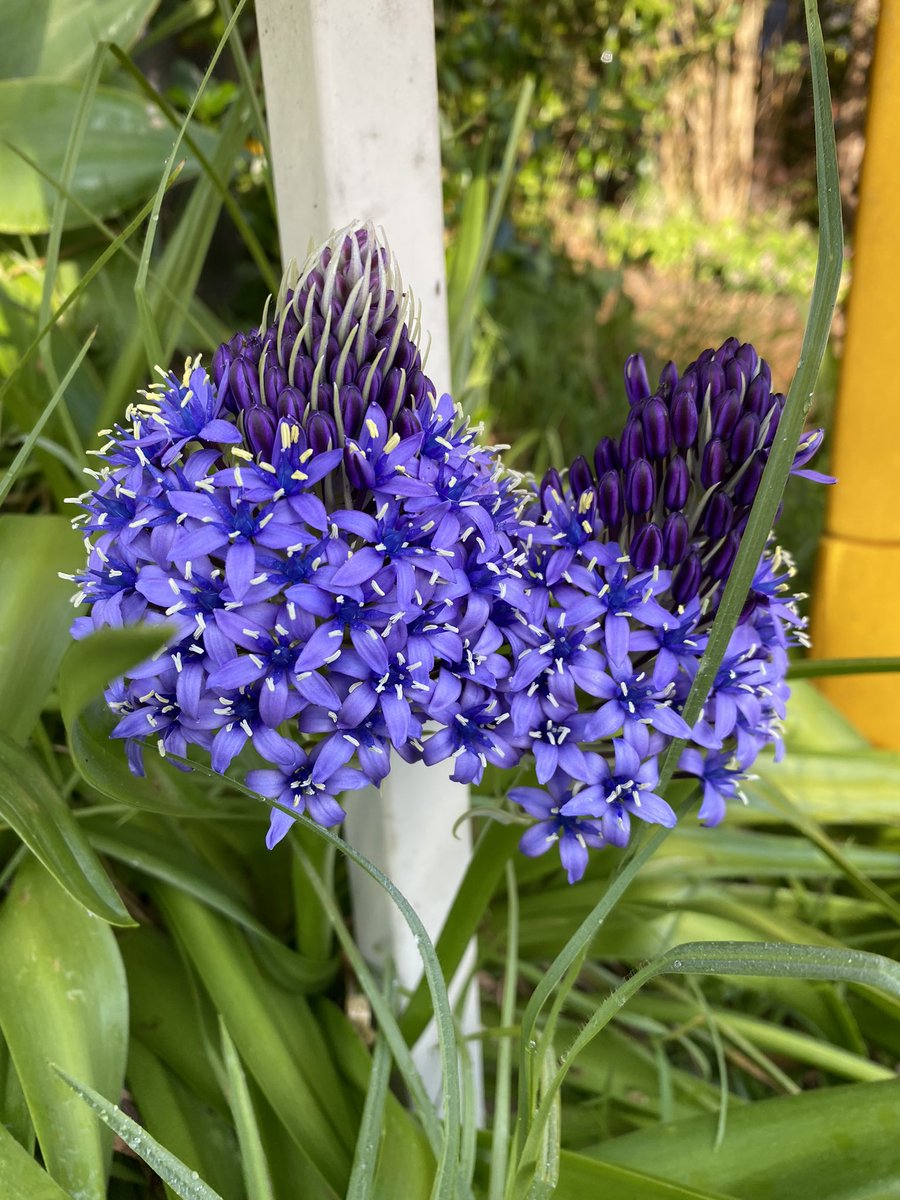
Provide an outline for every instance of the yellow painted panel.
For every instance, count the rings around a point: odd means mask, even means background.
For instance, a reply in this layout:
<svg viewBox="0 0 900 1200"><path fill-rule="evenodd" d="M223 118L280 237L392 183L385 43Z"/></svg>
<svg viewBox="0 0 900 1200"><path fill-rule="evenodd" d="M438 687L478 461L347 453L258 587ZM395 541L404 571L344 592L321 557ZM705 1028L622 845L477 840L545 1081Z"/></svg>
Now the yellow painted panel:
<svg viewBox="0 0 900 1200"><path fill-rule="evenodd" d="M853 277L849 302L847 332L832 450L833 473L840 479L830 498L828 526L832 534L884 542L900 541L900 285L900 38L900 1L883 0L878 30L875 57L870 83L867 137L854 246Z"/></svg>
<svg viewBox="0 0 900 1200"><path fill-rule="evenodd" d="M830 536L824 538L819 549L818 579L813 598L813 658L900 656L900 546L851 542ZM821 690L874 745L900 750L900 676L894 675L837 677L820 681Z"/></svg>

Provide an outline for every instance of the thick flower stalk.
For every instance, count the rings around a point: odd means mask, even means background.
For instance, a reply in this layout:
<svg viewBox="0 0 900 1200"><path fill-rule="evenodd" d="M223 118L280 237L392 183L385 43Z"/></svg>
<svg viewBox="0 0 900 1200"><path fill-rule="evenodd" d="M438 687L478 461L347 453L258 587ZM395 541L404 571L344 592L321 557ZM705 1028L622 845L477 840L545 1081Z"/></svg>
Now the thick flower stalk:
<svg viewBox="0 0 900 1200"><path fill-rule="evenodd" d="M286 808L332 826L343 818L338 795L384 779L393 753L434 763L453 756L455 780L479 781L488 762L510 766L522 753L507 737L509 657L500 651L525 629L519 496L447 396L438 397L416 347L417 321L388 251L369 226L341 231L287 282L259 332L237 335L215 352L210 375L194 360L180 377L169 373L107 436L92 489L79 498L89 555L74 600L90 609L74 621L74 636L138 621L174 623L172 645L108 689L107 700L118 718L112 736L124 739L133 769L140 772L145 741L179 757L199 746L222 773L249 743L264 763L246 776L249 785ZM273 809L267 844L283 838L293 819L284 809Z"/></svg>
<svg viewBox="0 0 900 1200"><path fill-rule="evenodd" d="M556 845L571 882L582 877L590 847L627 844L632 818L672 826L676 819L672 808L655 792L661 755L675 737L688 740L678 767L702 782L701 822L717 825L762 747L774 742L778 753L786 697L787 647L806 638L790 583L793 570L789 557L771 543L760 561L748 599L699 721L690 729L681 716L778 427L785 397L772 393L770 369L751 346L730 339L716 350L707 350L680 375L670 362L652 390L642 358L634 356L626 363L625 380L630 409L620 439L602 438L590 462L579 456L563 477L553 469L542 479L529 514L535 528L526 532L526 579L534 638L518 646L509 682L512 741L532 749L539 787L513 788L511 798L539 821L522 837L521 850L535 856ZM833 482L805 467L822 441L821 429L801 439L792 473L820 481Z"/></svg>

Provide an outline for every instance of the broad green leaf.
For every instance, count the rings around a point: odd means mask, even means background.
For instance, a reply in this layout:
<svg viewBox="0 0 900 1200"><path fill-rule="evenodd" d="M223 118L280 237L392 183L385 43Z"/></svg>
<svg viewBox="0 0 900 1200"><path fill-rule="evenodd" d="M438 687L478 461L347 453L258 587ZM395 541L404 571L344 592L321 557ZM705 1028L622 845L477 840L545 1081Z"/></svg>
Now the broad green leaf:
<svg viewBox="0 0 900 1200"><path fill-rule="evenodd" d="M171 640L174 632L170 624L159 625L142 625L120 628L105 628L80 641L71 644L61 663L59 683L60 705L66 726L70 729L89 703L97 697L110 682L155 655Z"/></svg>
<svg viewBox="0 0 900 1200"><path fill-rule="evenodd" d="M225 1022L239 1052L294 1141L309 1158L311 1168L342 1195L349 1173L353 1133L351 1113L334 1067L304 996L280 988L262 976L241 933L190 896L168 885L153 884L153 892L189 959Z"/></svg>
<svg viewBox="0 0 900 1200"><path fill-rule="evenodd" d="M0 818L8 824L67 892L91 914L116 925L134 924L82 829L66 803L32 754L24 750L0 733Z"/></svg>
<svg viewBox="0 0 900 1200"><path fill-rule="evenodd" d="M0 1122L0 1181L9 1200L72 1200L70 1194L64 1191L39 1164L15 1139Z"/></svg>
<svg viewBox="0 0 900 1200"><path fill-rule="evenodd" d="M716 1117L693 1118L643 1130L604 1142L590 1153L601 1160L637 1170L651 1166L653 1174L688 1187L721 1191L744 1200L884 1200L900 1193L900 1144L892 1134L900 1118L900 1081L840 1086L761 1101L731 1111L724 1140L718 1151L713 1150L716 1128Z"/></svg>
<svg viewBox="0 0 900 1200"><path fill-rule="evenodd" d="M143 925L120 935L119 943L128 981L131 1035L172 1071L203 1104L217 1108L224 1117L227 1107L211 1059L201 1048L215 1045L215 1012L189 972L174 943L159 928ZM184 1053L187 1046L197 1049L192 1053Z"/></svg>
<svg viewBox="0 0 900 1200"><path fill-rule="evenodd" d="M62 177L65 149L80 91L79 84L45 79L9 79L0 81L0 177L4 182L3 206L0 210L0 233L44 233L49 228L56 197L54 189L29 168L7 143L29 154L52 178ZM110 88L97 89L72 183L72 193L101 219L141 201L159 184L160 167L172 145L172 134L163 118L136 95ZM77 228L89 223L74 205L67 208L66 227ZM213 144L205 131L197 131L207 153ZM196 163L188 159L186 172L196 174Z"/></svg>
<svg viewBox="0 0 900 1200"><path fill-rule="evenodd" d="M172 884L198 899L253 934L264 943L276 966L289 973L292 984L302 991L318 991L333 980L338 965L335 959L313 960L291 950L272 936L268 928L231 893L228 883L176 841L164 838L139 825L113 827L110 823L92 823L91 842L101 853L127 863L152 877Z"/></svg>
<svg viewBox="0 0 900 1200"><path fill-rule="evenodd" d="M634 1169L605 1162L599 1162L580 1154L563 1151L560 1157L560 1179L554 1200L586 1200L595 1196L608 1200L738 1200L737 1196L726 1196L724 1192L707 1188L701 1190L656 1178L644 1172L648 1165L653 1166L652 1160L646 1160Z"/></svg>
<svg viewBox="0 0 900 1200"><path fill-rule="evenodd" d="M785 742L789 755L796 750L836 752L870 748L869 743L852 725L821 693L813 684L803 679L790 679L791 694L788 703Z"/></svg>
<svg viewBox="0 0 900 1200"><path fill-rule="evenodd" d="M117 1106L111 1103L99 1092L57 1065L56 1074L87 1107L84 1111L93 1110L97 1117L138 1155L183 1200L224 1200L221 1196L204 1182L197 1171L191 1169L178 1159Z"/></svg>
<svg viewBox="0 0 900 1200"><path fill-rule="evenodd" d="M124 1076L128 1018L125 974L112 930L75 903L35 859L28 859L19 870L0 911L0 1025L17 1070L48 1171L64 1189L83 1200L103 1200L113 1140L55 1074L49 1064L58 1063L107 1094L119 1096Z"/></svg>
<svg viewBox="0 0 900 1200"><path fill-rule="evenodd" d="M791 752L779 763L759 763L758 773L786 795L801 812L824 824L900 824L900 753L878 750L855 750L841 753L818 752L814 753ZM768 803L764 794L751 783L746 788L755 819L784 821L784 816Z"/></svg>
<svg viewBox="0 0 900 1200"><path fill-rule="evenodd" d="M240 1157L231 1122L207 1104L137 1039L132 1038L129 1047L127 1082L144 1126L151 1135L190 1170L195 1172L226 1200L244 1200L240 1181ZM197 1045L195 1053L203 1054L202 1045Z"/></svg>
<svg viewBox="0 0 900 1200"><path fill-rule="evenodd" d="M73 586L57 578L58 570L71 570L82 554L79 540L65 517L48 514L32 515L11 514L0 517L0 561L3 565L3 585L0 589L0 728L13 741L24 742L31 734L55 680L59 663L70 640L68 630L72 614L69 598Z"/></svg>
<svg viewBox="0 0 900 1200"><path fill-rule="evenodd" d="M114 41L122 45L130 45L157 6L158 0L43 0L38 11L30 0L6 0L4 7L4 36L0 43L0 79L36 76L76 78L89 60L99 41Z"/></svg>

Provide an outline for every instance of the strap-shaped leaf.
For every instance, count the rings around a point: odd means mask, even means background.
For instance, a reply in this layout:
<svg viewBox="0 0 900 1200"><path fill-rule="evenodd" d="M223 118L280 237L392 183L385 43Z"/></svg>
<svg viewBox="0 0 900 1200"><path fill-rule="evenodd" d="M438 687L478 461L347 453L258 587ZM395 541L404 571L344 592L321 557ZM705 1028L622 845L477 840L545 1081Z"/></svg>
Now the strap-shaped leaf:
<svg viewBox="0 0 900 1200"><path fill-rule="evenodd" d="M126 926L134 924L80 825L33 755L0 733L0 818L10 826L71 897L91 913L112 924Z"/></svg>

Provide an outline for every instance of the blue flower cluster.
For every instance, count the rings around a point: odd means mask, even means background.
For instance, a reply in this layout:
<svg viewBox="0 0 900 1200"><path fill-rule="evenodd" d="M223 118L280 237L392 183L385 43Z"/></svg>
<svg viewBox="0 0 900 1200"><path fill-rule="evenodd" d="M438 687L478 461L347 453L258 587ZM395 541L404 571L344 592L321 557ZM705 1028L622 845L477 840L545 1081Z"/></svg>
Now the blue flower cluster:
<svg viewBox="0 0 900 1200"><path fill-rule="evenodd" d="M74 600L89 607L73 624L76 638L106 626L169 622L174 631L168 648L112 685L106 694L133 770L141 773L146 742L181 758L198 746L223 773L249 744L266 765L247 774L248 785L285 807L272 811L268 846L279 842L300 812L329 827L344 819L339 795L384 780L394 754L431 765L452 758L454 780L478 783L488 763L506 768L532 757L539 786L513 788L510 797L534 819L520 846L534 856L556 844L571 882L583 876L590 848L627 843L631 817L671 826L676 816L656 791L660 755L675 737L688 739L679 768L703 781L702 821L716 824L762 746L777 740L784 711L787 646L805 636L790 589L791 562L779 550L768 550L700 721L690 730L681 714L776 431L785 398L772 392L767 363L733 339L703 355L680 376L669 363L653 392L640 357L626 364L629 414L622 434L526 492L516 484L446 396L438 396L417 350L418 321L389 254L369 225L340 231L287 281L258 332L237 335L217 349L210 372L190 360L181 377L167 373L108 435L77 521L89 553ZM822 438L816 431L798 449L794 473L816 476L805 467Z"/></svg>
<svg viewBox="0 0 900 1200"><path fill-rule="evenodd" d="M185 755L192 744L208 751L214 769L223 773L249 741L268 766L248 774L248 785L327 826L344 818L337 795L384 779L393 752L432 764L453 756L455 780L479 781L488 761L505 766L519 757L501 732L508 713L500 693L510 665L500 650L516 641L525 599L521 573L520 497L446 395L438 399L410 334L411 308L387 251L367 226L338 233L279 296L271 321L257 335L239 335L217 350L211 374L189 361L182 378L167 374L107 437L92 489L79 498L89 557L74 600L91 608L74 622L76 638L104 626L171 621L177 630L169 648L112 686L106 698L119 719L112 736L125 739L132 768L142 770L142 744L150 738L163 754ZM274 809L267 843L274 845L293 823L288 813Z"/></svg>
<svg viewBox="0 0 900 1200"><path fill-rule="evenodd" d="M670 362L652 391L642 359L634 355L626 365L625 380L630 408L620 439L602 438L590 462L580 456L563 477L553 469L544 477L531 507L525 576L532 607L529 626L541 634L518 653L510 680L512 733L531 737L539 787L514 788L509 796L537 820L521 840L522 851L537 856L556 844L571 882L581 878L591 847L627 844L632 818L672 826L677 817L656 791L660 756L675 737L687 739L678 768L703 782L702 822L718 824L762 746L774 742L778 753L786 696L787 647L806 638L789 585L794 570L786 553L770 545L759 564L749 596L699 721L690 729L680 714L696 673L783 410L784 396L772 393L769 367L750 345L730 339L717 349L706 351L680 375ZM821 429L802 438L792 473L825 482L833 481L805 467L822 440Z"/></svg>

